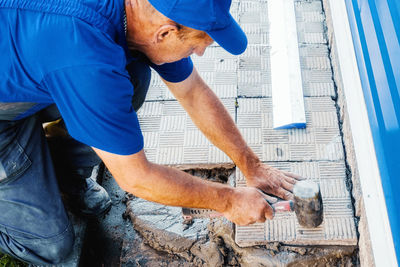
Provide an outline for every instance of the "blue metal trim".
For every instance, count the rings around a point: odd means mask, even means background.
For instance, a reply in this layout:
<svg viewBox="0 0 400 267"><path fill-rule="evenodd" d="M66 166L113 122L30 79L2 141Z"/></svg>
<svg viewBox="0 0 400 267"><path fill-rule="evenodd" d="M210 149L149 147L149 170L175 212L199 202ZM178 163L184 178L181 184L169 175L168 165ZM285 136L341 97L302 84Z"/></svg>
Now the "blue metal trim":
<svg viewBox="0 0 400 267"><path fill-rule="evenodd" d="M277 127L274 127L274 129L286 129L297 128L299 129L306 128L306 123L293 123L289 124Z"/></svg>
<svg viewBox="0 0 400 267"><path fill-rule="evenodd" d="M350 24L363 91L375 147L386 203L397 258L400 263L400 197L396 195L400 190L400 72L400 21L399 17L400 11L400 3L395 0L345 0Z"/></svg>

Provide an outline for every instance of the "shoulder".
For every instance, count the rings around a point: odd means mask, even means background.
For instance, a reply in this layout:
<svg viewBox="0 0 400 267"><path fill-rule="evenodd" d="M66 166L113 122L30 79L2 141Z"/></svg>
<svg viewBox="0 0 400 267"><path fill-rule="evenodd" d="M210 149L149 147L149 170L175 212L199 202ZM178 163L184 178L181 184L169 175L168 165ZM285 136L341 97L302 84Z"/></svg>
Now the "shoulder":
<svg viewBox="0 0 400 267"><path fill-rule="evenodd" d="M70 0L68 1L53 1L51 6L43 4L43 7L35 7L34 12L27 9L18 10L13 9L1 10L5 15L1 18L2 23L9 25L0 28L4 41L0 47L5 49L9 46L15 46L11 52L19 56L21 62L15 62L23 65L31 73L46 73L52 70L72 65L98 63L102 63L118 65L124 65L126 61L125 51L123 47L118 41L118 37L123 31L123 0ZM110 35L104 30L108 27L115 28L116 35ZM100 25L112 25L102 27Z"/></svg>
<svg viewBox="0 0 400 267"><path fill-rule="evenodd" d="M92 9L99 14L104 18L108 20L108 22L112 24L118 32L124 31L123 30L123 24L125 11L124 4L124 0L84 0L82 3L86 6Z"/></svg>

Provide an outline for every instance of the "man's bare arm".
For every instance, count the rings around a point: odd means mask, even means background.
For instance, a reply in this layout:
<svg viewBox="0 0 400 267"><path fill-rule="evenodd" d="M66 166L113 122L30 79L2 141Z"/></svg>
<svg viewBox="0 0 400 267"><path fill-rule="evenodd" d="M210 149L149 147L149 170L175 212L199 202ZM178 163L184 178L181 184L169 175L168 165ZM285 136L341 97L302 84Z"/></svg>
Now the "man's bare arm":
<svg viewBox="0 0 400 267"><path fill-rule="evenodd" d="M191 75L184 81L179 83L172 83L165 81L170 90L188 113L197 126L213 144L217 146L229 156L240 169L246 177L248 185L257 187L268 193L273 194L285 199L292 198L291 192L294 184L299 177L292 174L282 172L276 169L261 163L259 159L246 143L236 125L224 106L215 94L202 79L194 68Z"/></svg>
<svg viewBox="0 0 400 267"><path fill-rule="evenodd" d="M166 205L199 208L212 209L224 214L228 219L240 225L244 225L256 222L263 222L267 218L272 218L272 210L263 197L255 188L244 188L236 189L223 184L207 181L190 175L182 171L173 168L155 164L147 161L143 150L135 154L127 156L123 156L114 154L93 148L103 161L114 177L121 188L141 198Z"/></svg>

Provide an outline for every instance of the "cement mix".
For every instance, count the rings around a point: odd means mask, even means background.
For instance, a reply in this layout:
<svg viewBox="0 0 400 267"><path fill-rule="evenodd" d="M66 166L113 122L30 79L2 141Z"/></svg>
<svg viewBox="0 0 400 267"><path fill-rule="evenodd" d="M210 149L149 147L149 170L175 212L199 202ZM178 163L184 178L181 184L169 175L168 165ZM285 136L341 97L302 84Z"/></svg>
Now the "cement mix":
<svg viewBox="0 0 400 267"><path fill-rule="evenodd" d="M124 242L123 247L124 254L121 259L121 263L133 266L152 266L156 264L172 266L339 266L352 266L356 261L356 250L354 246L327 247L307 246L287 246L277 242L271 242L263 246L258 246L242 248L235 243L233 225L225 219L194 219L191 225L184 225L180 208L165 206L130 196L127 202L127 213L131 219L134 228L141 237L129 242ZM211 171L202 171L202 175L198 174L199 170L190 172L204 177L204 173L211 173ZM233 179L234 175L229 176ZM138 255L137 250L141 251Z"/></svg>

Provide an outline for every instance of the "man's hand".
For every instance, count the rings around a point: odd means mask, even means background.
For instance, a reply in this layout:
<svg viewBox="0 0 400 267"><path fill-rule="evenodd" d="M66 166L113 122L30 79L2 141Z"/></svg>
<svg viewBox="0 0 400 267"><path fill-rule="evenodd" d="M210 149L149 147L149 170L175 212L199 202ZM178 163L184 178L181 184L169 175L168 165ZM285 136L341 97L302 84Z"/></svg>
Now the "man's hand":
<svg viewBox="0 0 400 267"><path fill-rule="evenodd" d="M223 212L223 215L229 220L239 225L246 225L251 224L257 222L263 222L267 219L273 219L273 210L266 200L261 192L255 188L251 187L243 187L241 188L236 188L233 193L230 197L230 202L231 204L226 211Z"/></svg>
<svg viewBox="0 0 400 267"><path fill-rule="evenodd" d="M251 174L246 177L247 182L247 186L255 187L259 189L268 194L271 194L283 199L288 200L293 199L293 195L292 193L294 184L299 180L303 180L300 176L286 172L282 171L267 165L260 162L253 169Z"/></svg>

